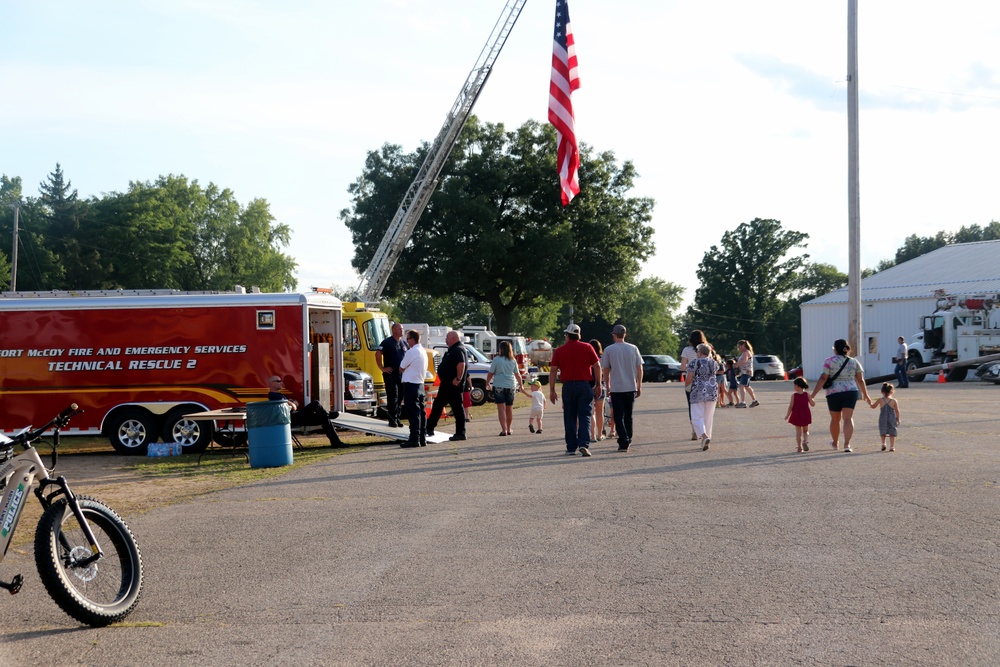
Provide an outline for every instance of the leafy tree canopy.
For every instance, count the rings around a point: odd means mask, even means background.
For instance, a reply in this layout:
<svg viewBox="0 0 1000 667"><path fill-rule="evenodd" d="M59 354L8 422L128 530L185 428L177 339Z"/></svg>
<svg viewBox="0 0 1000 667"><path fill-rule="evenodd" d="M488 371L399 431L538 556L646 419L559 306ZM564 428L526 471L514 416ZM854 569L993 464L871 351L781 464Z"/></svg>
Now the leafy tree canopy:
<svg viewBox="0 0 1000 667"><path fill-rule="evenodd" d="M243 207L230 191L211 184L204 188L182 176L162 176L154 182L133 182L125 192L115 192L81 201L58 164L55 171L39 187L40 195L23 203L19 214L18 290L174 288L188 290L231 290L235 284L260 287L263 291L280 291L294 288L295 261L280 251L291 239L289 226L276 223L265 200L254 200ZM20 178L0 180L0 201L20 198ZM0 230L11 230L11 217L5 208L0 210Z"/></svg>
<svg viewBox="0 0 1000 667"><path fill-rule="evenodd" d="M684 288L674 283L670 283L655 277L641 279L628 291L628 295L618 310L618 317L617 321L625 325L627 330L626 341L636 345L642 354L669 354L676 357L679 353L679 338L676 332L675 314L682 301Z"/></svg>
<svg viewBox="0 0 1000 667"><path fill-rule="evenodd" d="M897 250L893 259L887 259L881 260L874 270L867 271L866 275L873 274L950 244L995 240L1000 239L1000 221L992 221L984 227L977 224L963 226L956 232L948 232L943 230L932 236L922 237L915 234L908 236Z"/></svg>
<svg viewBox="0 0 1000 667"><path fill-rule="evenodd" d="M439 185L390 277L386 291L390 299L417 292L436 299L455 294L490 305L499 332L517 329L516 314L552 303L573 303L578 315L603 311L615 304L653 250L651 220L653 200L627 196L638 176L631 162L618 163L611 152L596 153L585 145L581 146L580 194L569 207L561 207L555 164L556 140L554 128L530 120L514 131L507 131L502 124L481 123L472 116L443 171ZM339 214L355 242L354 268L364 271L428 149L405 155L398 146L386 145L369 153L361 176L349 188L353 203Z"/></svg>
<svg viewBox="0 0 1000 667"><path fill-rule="evenodd" d="M714 245L706 252L697 272L700 285L684 319L685 331L681 336L685 341L691 329L701 329L721 354L733 354L737 340L748 339L758 352L779 353L791 342L797 350L800 344L797 326L786 320L783 328L776 327L788 302L798 299L830 277L829 269L821 267L809 271L808 254L792 252L806 247L807 234L783 229L778 220L757 218L725 233L719 246Z"/></svg>

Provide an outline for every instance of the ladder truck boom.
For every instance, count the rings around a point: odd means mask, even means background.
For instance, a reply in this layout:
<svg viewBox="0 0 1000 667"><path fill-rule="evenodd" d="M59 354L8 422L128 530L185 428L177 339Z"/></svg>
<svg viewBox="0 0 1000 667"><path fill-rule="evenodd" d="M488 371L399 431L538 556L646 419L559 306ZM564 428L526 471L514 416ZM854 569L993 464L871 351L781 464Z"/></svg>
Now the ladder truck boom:
<svg viewBox="0 0 1000 667"><path fill-rule="evenodd" d="M398 259L409 240L421 215L437 186L440 174L470 115L473 107L492 70L493 66L527 0L508 0L489 38L445 120L424 161L403 199L361 280L356 292L357 300L365 302L377 302Z"/></svg>

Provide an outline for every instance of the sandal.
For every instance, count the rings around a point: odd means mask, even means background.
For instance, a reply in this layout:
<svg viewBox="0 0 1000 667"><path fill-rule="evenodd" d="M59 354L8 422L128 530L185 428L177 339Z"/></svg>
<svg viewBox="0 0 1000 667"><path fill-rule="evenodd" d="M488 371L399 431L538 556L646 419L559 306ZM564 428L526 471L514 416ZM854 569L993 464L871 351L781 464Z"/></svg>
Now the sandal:
<svg viewBox="0 0 1000 667"><path fill-rule="evenodd" d="M804 441L803 441L802 445L803 451L807 452L809 451L808 440Z"/></svg>
<svg viewBox="0 0 1000 667"><path fill-rule="evenodd" d="M508 434L504 431L503 431L499 433L499 436L505 436Z"/></svg>

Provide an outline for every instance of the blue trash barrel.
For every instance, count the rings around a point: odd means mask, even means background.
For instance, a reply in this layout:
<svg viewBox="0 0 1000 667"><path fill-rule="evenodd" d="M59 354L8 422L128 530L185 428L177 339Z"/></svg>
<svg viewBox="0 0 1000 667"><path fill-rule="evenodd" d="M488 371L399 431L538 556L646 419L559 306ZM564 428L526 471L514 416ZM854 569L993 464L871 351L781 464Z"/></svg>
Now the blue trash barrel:
<svg viewBox="0 0 1000 667"><path fill-rule="evenodd" d="M248 435L249 459L251 468L274 467L289 465L293 462L293 455L290 425L290 405L286 400L256 402L247 404L246 420Z"/></svg>

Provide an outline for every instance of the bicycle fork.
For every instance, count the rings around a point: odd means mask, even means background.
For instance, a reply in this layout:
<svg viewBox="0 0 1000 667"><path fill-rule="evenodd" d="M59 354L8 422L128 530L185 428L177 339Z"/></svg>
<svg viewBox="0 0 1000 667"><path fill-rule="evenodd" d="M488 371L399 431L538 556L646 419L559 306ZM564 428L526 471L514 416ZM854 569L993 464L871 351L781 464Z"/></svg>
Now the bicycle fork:
<svg viewBox="0 0 1000 667"><path fill-rule="evenodd" d="M70 489L65 478L61 476L55 479L47 478L40 481L34 492L45 510L51 506L53 499L61 495L65 497L68 506L72 512L89 544L91 553L88 557L66 563L69 567L85 567L98 560L104 555L84 515L77 498ZM23 578L22 574L17 574L8 582L0 579L0 589L8 590L11 595L18 594L23 584ZM60 533L59 538L63 552L68 555L72 549L64 534ZM47 496L43 495L46 488L53 485L59 487ZM14 520L15 526L24 505L23 501Z"/></svg>

